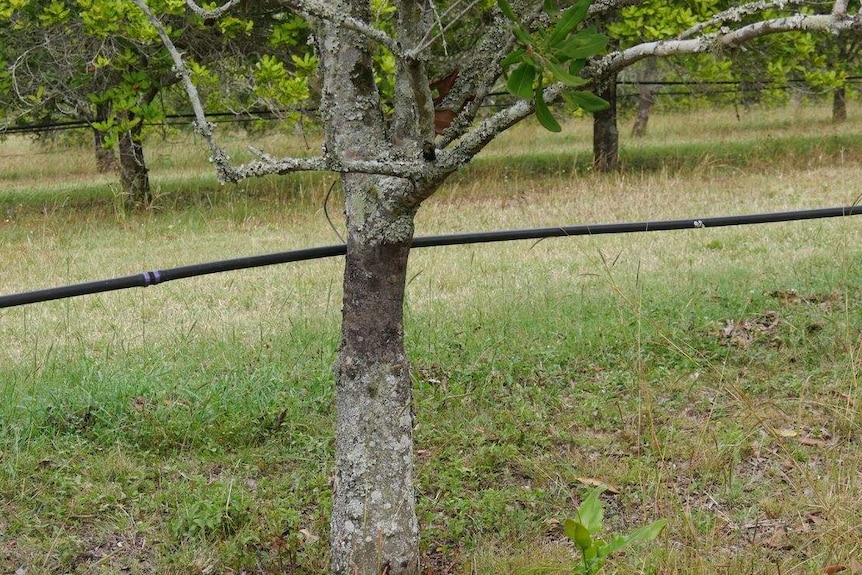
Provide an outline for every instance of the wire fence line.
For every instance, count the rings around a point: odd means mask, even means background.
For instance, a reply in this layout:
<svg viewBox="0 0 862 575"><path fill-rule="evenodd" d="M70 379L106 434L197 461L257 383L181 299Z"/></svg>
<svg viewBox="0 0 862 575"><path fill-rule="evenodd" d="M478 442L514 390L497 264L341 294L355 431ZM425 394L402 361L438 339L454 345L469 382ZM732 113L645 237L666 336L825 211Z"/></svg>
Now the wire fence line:
<svg viewBox="0 0 862 575"><path fill-rule="evenodd" d="M858 215L862 214L862 204L838 207L782 212L686 219L565 226L545 228L506 230L418 237L413 240L412 248L446 246L580 236L698 229L795 221ZM137 287L148 287L175 280L286 263L342 256L346 254L346 245L340 244L203 263L161 270L149 271L134 275L0 296L0 309Z"/></svg>
<svg viewBox="0 0 862 575"><path fill-rule="evenodd" d="M658 90L652 92L652 96L712 96L737 93L753 93L771 90L782 90L801 89L801 84L788 82L724 80L720 81L653 81L621 80L616 82L617 87L684 87L692 90ZM228 112L208 113L206 117L219 119L220 123L246 123L260 121L282 121L287 114L300 113L308 114L316 112L316 108L295 108L297 109L251 110L243 112ZM92 122L87 120L69 120L63 121L32 123L0 127L0 134L29 134L92 128ZM144 122L149 126L186 126L196 117L189 113L165 115L163 120L156 122ZM639 96L638 92L619 93L618 98L631 98ZM844 82L856 83L862 80L862 76L848 76ZM494 97L510 96L509 92L494 92L488 95ZM708 87L720 86L725 88L700 90L693 90L701 86ZM504 104L489 104L484 107L499 107ZM726 88L727 86L738 86L735 88Z"/></svg>

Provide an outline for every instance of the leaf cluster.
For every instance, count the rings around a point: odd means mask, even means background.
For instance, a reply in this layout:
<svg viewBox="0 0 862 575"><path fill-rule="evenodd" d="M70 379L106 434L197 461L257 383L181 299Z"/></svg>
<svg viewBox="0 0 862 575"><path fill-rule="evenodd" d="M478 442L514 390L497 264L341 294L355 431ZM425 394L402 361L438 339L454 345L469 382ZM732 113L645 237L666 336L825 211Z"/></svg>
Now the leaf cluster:
<svg viewBox="0 0 862 575"><path fill-rule="evenodd" d="M607 46L609 39L592 27L577 29L587 16L590 0L578 0L562 13L554 0L545 0L543 10L553 23L550 27L531 31L523 26L507 0L497 0L500 10L512 23L512 31L517 41L517 47L500 63L504 70L515 65L507 80L507 89L512 94L526 100L533 100L537 118L544 127L553 132L558 132L562 129L544 99L544 89L547 80L563 82L568 88L581 88L589 82L578 75L587 59L602 52ZM600 111L607 108L607 102L587 91L573 90L563 93L570 104L589 112Z"/></svg>

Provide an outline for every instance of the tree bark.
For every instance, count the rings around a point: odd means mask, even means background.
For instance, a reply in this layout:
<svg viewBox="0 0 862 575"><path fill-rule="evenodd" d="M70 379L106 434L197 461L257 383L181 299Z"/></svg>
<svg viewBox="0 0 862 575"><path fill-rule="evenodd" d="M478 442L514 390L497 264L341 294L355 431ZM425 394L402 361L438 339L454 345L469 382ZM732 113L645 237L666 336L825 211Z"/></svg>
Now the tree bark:
<svg viewBox="0 0 862 575"><path fill-rule="evenodd" d="M607 110L594 113L593 136L594 168L601 172L610 172L619 169L619 158L618 154L619 142L617 119L616 76L614 75L596 90L596 94L604 99L610 104Z"/></svg>
<svg viewBox="0 0 862 575"><path fill-rule="evenodd" d="M148 205L152 200L149 178L141 138L142 125L138 123L130 129L121 133L118 140L119 154L119 167L122 191L124 195L126 205L131 207Z"/></svg>
<svg viewBox="0 0 862 575"><path fill-rule="evenodd" d="M845 122L847 119L846 96L846 89L843 85L834 89L833 93L832 122L837 124Z"/></svg>
<svg viewBox="0 0 862 575"><path fill-rule="evenodd" d="M332 572L336 575L416 575L419 570L418 531L413 484L413 444L412 381L403 341L403 303L409 251L413 235L413 217L417 207L403 200L423 186L403 179L361 174L343 174L347 231L341 344L335 369L336 409L335 474L331 528ZM347 28L321 21L317 36L321 61L323 83L320 106L327 152L348 160L371 160L393 152L406 159L421 157L423 137L416 122L410 128L409 109L399 104L393 144L389 142L373 72L372 48L366 39ZM335 9L364 21L370 21L368 0L334 0ZM402 97L413 102L413 92L404 88Z"/></svg>
<svg viewBox="0 0 862 575"><path fill-rule="evenodd" d="M116 158L112 149L109 149L104 146L105 138L105 134L99 130L93 129L93 138L94 152L97 171L100 173L110 173L118 170Z"/></svg>
<svg viewBox="0 0 862 575"><path fill-rule="evenodd" d="M332 536L333 573L340 575L414 575L418 573L418 528L413 487L413 443L412 382L403 342L403 299L411 234L400 241L373 244L353 232L349 239L345 266L342 340L336 371L336 478L333 497Z"/></svg>
<svg viewBox="0 0 862 575"><path fill-rule="evenodd" d="M105 133L94 128L93 133L94 152L97 170L100 173L116 172L118 168L116 158L113 150L105 147ZM106 104L98 104L96 107L96 122L103 122L107 120L110 112L110 106Z"/></svg>
<svg viewBox="0 0 862 575"><path fill-rule="evenodd" d="M655 99L656 86L649 84L640 84L639 89L637 111L636 118L632 130L632 137L639 138L646 135L650 112ZM653 57L647 60L641 78L642 82L654 82L656 78L657 66L657 58Z"/></svg>

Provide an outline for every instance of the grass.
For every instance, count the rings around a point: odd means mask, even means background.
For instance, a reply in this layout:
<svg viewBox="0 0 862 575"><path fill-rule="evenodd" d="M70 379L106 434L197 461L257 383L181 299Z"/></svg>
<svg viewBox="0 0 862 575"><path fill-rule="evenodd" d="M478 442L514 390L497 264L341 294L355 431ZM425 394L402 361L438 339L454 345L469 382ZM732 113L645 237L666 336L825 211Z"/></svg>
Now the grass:
<svg viewBox="0 0 862 575"><path fill-rule="evenodd" d="M665 516L670 526L657 541L611 558L607 573L821 573L835 564L857 570L862 545L860 387L862 251L858 221L850 218L759 226L415 250L406 301L407 342L416 384L417 492L425 563L431 573L569 574L574 554L559 528L594 482L613 488L604 498L610 530L625 531ZM341 262L326 260L222 275L0 311L0 572L55 573L319 573L326 569L332 440L332 365L338 338ZM835 129L825 120L829 110L753 110L737 121L730 110L654 117L648 139L624 142L621 174L594 174L587 167L588 125L574 121L560 137L526 125L502 139L422 207L417 233L717 215L851 204L860 193L859 121ZM91 175L86 152L30 157L31 143L11 139L0 145L0 154L25 154L0 166L0 241L6 254L0 288L5 293L242 255L335 242L320 207L332 180L321 176L274 179L219 189L196 150L149 145L159 197L153 209L134 214L118 208L110 180Z"/></svg>

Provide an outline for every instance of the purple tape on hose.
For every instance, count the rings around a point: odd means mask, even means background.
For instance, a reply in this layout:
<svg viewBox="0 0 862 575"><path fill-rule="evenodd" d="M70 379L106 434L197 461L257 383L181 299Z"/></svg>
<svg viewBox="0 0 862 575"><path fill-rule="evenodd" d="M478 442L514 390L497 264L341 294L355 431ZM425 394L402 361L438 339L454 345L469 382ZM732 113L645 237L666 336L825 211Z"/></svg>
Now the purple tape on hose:
<svg viewBox="0 0 862 575"><path fill-rule="evenodd" d="M148 287L152 285L155 285L161 282L161 277L160 272L156 270L152 272L144 272L143 275L144 283L144 287Z"/></svg>

